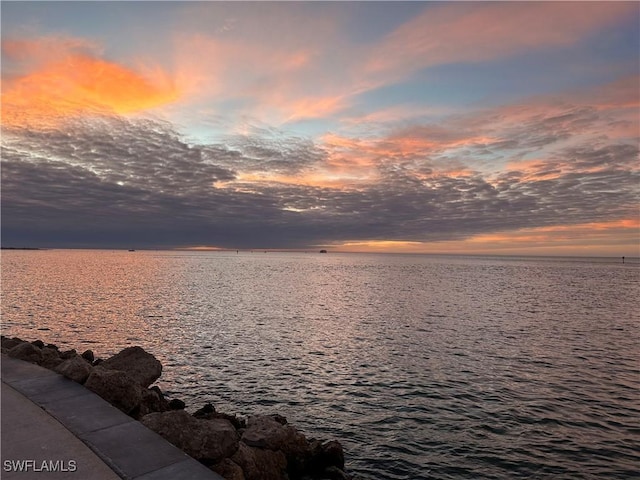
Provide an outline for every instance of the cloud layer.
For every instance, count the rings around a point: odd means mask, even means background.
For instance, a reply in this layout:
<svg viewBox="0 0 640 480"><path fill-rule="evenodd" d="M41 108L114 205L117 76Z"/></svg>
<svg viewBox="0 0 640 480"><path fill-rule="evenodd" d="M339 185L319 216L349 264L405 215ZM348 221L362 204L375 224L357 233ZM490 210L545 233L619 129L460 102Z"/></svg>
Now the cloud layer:
<svg viewBox="0 0 640 480"><path fill-rule="evenodd" d="M451 133L450 129L423 127L397 133L371 147L370 158L360 166L376 174L368 183L349 183L347 179L333 186L314 185L314 175L342 175L341 166L336 166L336 157L354 155L366 150L355 146L354 151L299 138L291 138L277 132L230 137L227 144L190 144L168 124L106 115L44 131L5 130L2 179L4 232L8 241L70 242L125 246L131 244L152 246L209 245L231 248L301 248L352 241L389 240L423 242L463 239L498 231L633 219L637 213L638 178L638 146L594 136L576 146L560 147L538 160L518 160L526 153L537 152L582 133L590 125L604 121L594 108L569 107L565 114L529 118L521 127L484 142ZM508 152L513 160L498 173L474 171L463 160L493 149ZM403 150L393 142L407 142L407 138L417 139ZM451 130L462 120L453 118ZM460 173L452 174L452 164Z"/></svg>
<svg viewBox="0 0 640 480"><path fill-rule="evenodd" d="M6 69L11 71L11 65L17 65L19 69L4 76L2 98L3 124L35 128L40 128L40 123L58 121L62 118L100 111L121 114L144 110L173 101L180 95L170 79L163 71L148 72L146 76L126 66L100 58L94 45L77 39L65 38L42 38L35 40L16 40L2 41L3 62L10 63Z"/></svg>
<svg viewBox="0 0 640 480"><path fill-rule="evenodd" d="M187 4L155 46L164 56L153 56L149 45L127 56L118 56L108 43L63 32L30 38L2 38L2 211L4 244L29 246L176 247L207 245L224 248L370 248L423 249L444 244L457 251L465 246L578 245L585 239L614 249L632 247L638 231L639 166L638 162L639 98L638 56L608 59L612 47L602 46L596 61L579 70L597 72L589 79L561 69L572 85L541 93L518 79L511 87L518 93L461 104L455 101L458 94L489 88L473 76L461 83L466 89L452 91L432 79L451 68L495 67L494 79L510 69L512 58L536 58L548 52L585 58L603 31L615 36L610 45L626 45L639 29L627 19L639 10L636 4L520 3L516 4L454 3L403 6L416 10L376 33L357 20L367 5L296 5L287 11L268 3L260 17L243 5ZM632 34L617 33L624 25ZM432 104L441 95L442 106Z"/></svg>

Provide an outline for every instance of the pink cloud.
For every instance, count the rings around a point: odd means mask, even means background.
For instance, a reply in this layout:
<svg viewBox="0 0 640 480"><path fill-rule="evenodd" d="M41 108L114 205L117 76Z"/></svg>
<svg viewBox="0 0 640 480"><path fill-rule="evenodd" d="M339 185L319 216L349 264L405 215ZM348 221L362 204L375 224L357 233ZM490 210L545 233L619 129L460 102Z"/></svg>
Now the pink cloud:
<svg viewBox="0 0 640 480"><path fill-rule="evenodd" d="M320 89L312 79L320 77L321 62L317 49L298 46L284 46L266 43L262 44L241 38L232 39L200 34L176 37L173 62L178 83L187 94L186 102L190 108L200 108L205 104L210 108L228 102L236 102L239 106L230 112L221 112L236 117L252 117L272 125L281 125L286 122L309 118L318 118L330 115L345 108L345 95L329 81Z"/></svg>
<svg viewBox="0 0 640 480"><path fill-rule="evenodd" d="M626 78L578 92L569 91L557 95L532 97L522 102L442 118L436 123L414 124L407 127L379 129L377 135L326 134L321 139L322 148L328 153L326 169L333 173L375 179L377 170L390 161L401 164L405 174L424 180L441 176L468 176L481 171L490 178L505 172L518 173L521 182L555 179L570 173L589 174L617 168L625 170L638 168L628 162L634 146L638 142L637 91L633 87L638 78ZM383 111L378 118L385 119L405 112ZM535 153L536 160L529 159Z"/></svg>
<svg viewBox="0 0 640 480"><path fill-rule="evenodd" d="M458 62L477 62L501 58L532 49L546 47L559 47L572 45L584 37L627 16L638 14L637 5L632 2L536 2L459 3L455 2L426 8L423 13L400 27L385 38L371 53L364 65L363 72L374 85L403 76L412 71L438 64Z"/></svg>
<svg viewBox="0 0 640 480"><path fill-rule="evenodd" d="M27 70L35 68L44 64L65 59L72 53L99 56L102 52L102 48L96 43L89 40L75 37L57 36L59 37L49 36L50 37L27 38L11 38L3 39L2 44L2 53L5 58L9 60L9 67L18 67L22 70Z"/></svg>

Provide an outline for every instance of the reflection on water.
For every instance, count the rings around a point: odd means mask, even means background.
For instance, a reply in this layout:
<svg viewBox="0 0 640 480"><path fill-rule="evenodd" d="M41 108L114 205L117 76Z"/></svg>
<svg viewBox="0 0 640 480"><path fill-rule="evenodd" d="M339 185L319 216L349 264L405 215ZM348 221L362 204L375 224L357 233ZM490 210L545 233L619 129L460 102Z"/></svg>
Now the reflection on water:
<svg viewBox="0 0 640 480"><path fill-rule="evenodd" d="M638 324L639 264L605 259L553 259L376 255L55 251L9 252L2 253L3 333L79 348L91 348L102 358L137 343L157 356L165 367L160 387L195 407L210 400L223 410L248 414L256 411L281 413L312 435L339 437L346 445L351 468L369 479L484 478L606 478L632 476L638 467L640 443Z"/></svg>
<svg viewBox="0 0 640 480"><path fill-rule="evenodd" d="M157 258L119 252L59 251L3 252L2 264L3 298L2 310L4 331L18 329L22 331L37 330L44 331L40 335L55 343L72 345L97 344L106 348L105 355L122 346L139 342L157 334L153 324L163 317L161 312L176 305L175 293L169 286L177 272L168 272Z"/></svg>

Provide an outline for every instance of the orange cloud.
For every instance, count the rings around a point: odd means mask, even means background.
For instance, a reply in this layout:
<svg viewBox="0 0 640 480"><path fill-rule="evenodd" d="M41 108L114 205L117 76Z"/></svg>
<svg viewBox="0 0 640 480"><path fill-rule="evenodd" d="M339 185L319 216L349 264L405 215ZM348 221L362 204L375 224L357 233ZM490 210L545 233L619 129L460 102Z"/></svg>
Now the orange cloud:
<svg viewBox="0 0 640 480"><path fill-rule="evenodd" d="M16 75L3 79L2 106L2 123L6 126L28 126L35 127L44 123L92 111L123 114L144 110L171 102L178 98L179 94L169 76L160 69L149 70L143 75L124 66L99 58L87 51L81 51L73 45L48 39L41 42L23 42L13 41L3 44L3 50L20 68L26 66L27 72L18 71ZM52 45L53 53L49 58L43 58L42 51L48 43Z"/></svg>
<svg viewBox="0 0 640 480"><path fill-rule="evenodd" d="M340 251L349 252L376 252L380 253L391 252L395 253L410 252L419 252L424 251L426 244L422 242L404 241L378 240L372 240L370 241L352 241L334 245L334 247Z"/></svg>
<svg viewBox="0 0 640 480"><path fill-rule="evenodd" d="M333 245L336 250L343 251L416 253L469 254L564 255L608 256L615 255L638 255L640 251L638 240L640 232L640 220L636 218L614 220L609 222L596 222L574 225L562 225L522 229L514 231L480 234L464 240L429 242L376 240L347 242Z"/></svg>
<svg viewBox="0 0 640 480"><path fill-rule="evenodd" d="M640 251L638 240L640 233L640 221L636 218L614 220L609 222L596 222L574 225L561 225L523 229L512 232L501 232L490 234L479 235L470 239L464 243L468 249L483 249L488 252L513 253L556 254L575 255L637 255Z"/></svg>
<svg viewBox="0 0 640 480"><path fill-rule="evenodd" d="M189 246L176 248L173 250L188 251L194 251L198 252L200 251L204 252L215 251L221 251L228 250L221 247L206 245L199 245L195 246Z"/></svg>
<svg viewBox="0 0 640 480"><path fill-rule="evenodd" d="M640 220L636 219L621 219L608 222L593 222L575 225L559 225L521 229L514 232L487 234L479 235L469 240L469 242L480 243L489 243L495 245L525 243L543 243L564 241L580 239L587 237L592 240L614 232L618 233L622 230L630 231L628 233L637 233L640 226Z"/></svg>
<svg viewBox="0 0 640 480"><path fill-rule="evenodd" d="M255 193L259 192L259 188L254 185L276 184L281 184L323 188L342 190L356 189L364 184L371 182L371 178L363 176L361 172L353 170L349 171L337 171L325 169L318 167L315 170L294 175L281 174L269 172L249 173L243 173L239 174L237 180L225 182L217 182L215 187L229 189L238 192Z"/></svg>

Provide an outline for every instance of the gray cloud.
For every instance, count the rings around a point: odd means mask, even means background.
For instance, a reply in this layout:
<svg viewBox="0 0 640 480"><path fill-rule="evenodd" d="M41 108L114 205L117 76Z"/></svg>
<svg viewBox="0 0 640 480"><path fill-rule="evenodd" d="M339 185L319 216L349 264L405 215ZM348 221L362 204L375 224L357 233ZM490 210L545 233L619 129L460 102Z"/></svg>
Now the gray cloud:
<svg viewBox="0 0 640 480"><path fill-rule="evenodd" d="M234 162L229 163L235 167L247 172L267 172L283 174L298 174L306 170L310 167L322 161L327 153L308 139L287 135L282 132L272 129L267 131L263 129L252 134L228 136L225 143L239 153Z"/></svg>
<svg viewBox="0 0 640 480"><path fill-rule="evenodd" d="M632 216L637 212L638 185L637 146L599 139L554 151L549 161L534 172L508 172L492 177L478 173L462 176L430 175L436 162L424 155L398 162L380 160L380 181L355 189L336 189L268 182L239 183L240 173L273 172L295 176L327 162L327 152L307 138L288 137L276 131L227 138L225 143L210 145L190 144L168 124L155 121L102 117L42 132L13 130L3 132L2 169L3 244L35 246L162 247L206 244L232 248L300 248L349 240L389 240L426 241L462 239L477 234L520 228L603 221ZM541 118L511 132L512 137L499 140L526 149L553 143L571 132L575 122L592 121L593 111L584 110L553 118ZM418 129L414 131L455 138L443 129ZM493 151L498 143L481 147Z"/></svg>

